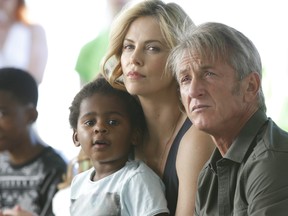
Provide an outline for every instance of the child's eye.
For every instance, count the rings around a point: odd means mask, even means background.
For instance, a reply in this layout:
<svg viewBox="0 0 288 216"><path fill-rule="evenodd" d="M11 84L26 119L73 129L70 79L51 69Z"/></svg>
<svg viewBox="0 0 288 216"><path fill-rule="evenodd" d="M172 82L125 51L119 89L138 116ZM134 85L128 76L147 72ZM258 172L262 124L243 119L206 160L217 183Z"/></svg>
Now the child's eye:
<svg viewBox="0 0 288 216"><path fill-rule="evenodd" d="M119 124L120 123L116 120L108 120L108 124L111 125L115 126Z"/></svg>
<svg viewBox="0 0 288 216"><path fill-rule="evenodd" d="M4 110L0 110L0 118L2 118L6 116L7 114L8 113Z"/></svg>
<svg viewBox="0 0 288 216"><path fill-rule="evenodd" d="M83 123L88 126L92 126L95 125L95 120L88 120Z"/></svg>

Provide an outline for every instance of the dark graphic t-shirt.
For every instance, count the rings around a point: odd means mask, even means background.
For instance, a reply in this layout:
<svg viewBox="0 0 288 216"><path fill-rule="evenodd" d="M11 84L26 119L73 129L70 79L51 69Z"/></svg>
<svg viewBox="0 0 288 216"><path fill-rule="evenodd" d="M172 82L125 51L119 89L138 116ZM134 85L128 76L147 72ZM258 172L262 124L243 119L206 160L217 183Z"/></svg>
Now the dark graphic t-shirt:
<svg viewBox="0 0 288 216"><path fill-rule="evenodd" d="M61 181L62 177L66 170L66 164L62 157L55 152L51 147L46 147L37 157L22 165L14 166L10 164L8 155L5 153L0 153L0 209L13 208L16 204L20 205L23 209L45 216L53 215L52 210L52 199L57 190L57 184Z"/></svg>

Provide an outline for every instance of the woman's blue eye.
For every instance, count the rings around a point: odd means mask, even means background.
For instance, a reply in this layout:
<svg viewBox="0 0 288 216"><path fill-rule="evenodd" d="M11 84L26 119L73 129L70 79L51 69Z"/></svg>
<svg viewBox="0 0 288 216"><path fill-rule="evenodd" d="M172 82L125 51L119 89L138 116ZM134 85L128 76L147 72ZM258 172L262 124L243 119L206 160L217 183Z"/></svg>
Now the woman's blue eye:
<svg viewBox="0 0 288 216"><path fill-rule="evenodd" d="M157 52L161 51L160 50L160 48L159 47L151 46L147 46L147 50Z"/></svg>
<svg viewBox="0 0 288 216"><path fill-rule="evenodd" d="M130 50L134 48L134 46L129 44L130 45L123 45L123 50Z"/></svg>

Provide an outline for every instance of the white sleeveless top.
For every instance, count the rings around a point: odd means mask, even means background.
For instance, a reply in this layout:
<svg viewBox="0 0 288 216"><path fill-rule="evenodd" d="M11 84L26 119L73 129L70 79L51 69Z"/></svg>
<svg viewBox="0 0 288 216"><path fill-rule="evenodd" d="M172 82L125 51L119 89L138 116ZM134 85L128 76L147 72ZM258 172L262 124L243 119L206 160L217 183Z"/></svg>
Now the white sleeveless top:
<svg viewBox="0 0 288 216"><path fill-rule="evenodd" d="M18 23L13 24L8 33L7 38L4 45L2 50L0 50L0 67L18 67L22 69L27 69L28 67L30 57L31 41L32 34L31 31L28 26L18 22Z"/></svg>

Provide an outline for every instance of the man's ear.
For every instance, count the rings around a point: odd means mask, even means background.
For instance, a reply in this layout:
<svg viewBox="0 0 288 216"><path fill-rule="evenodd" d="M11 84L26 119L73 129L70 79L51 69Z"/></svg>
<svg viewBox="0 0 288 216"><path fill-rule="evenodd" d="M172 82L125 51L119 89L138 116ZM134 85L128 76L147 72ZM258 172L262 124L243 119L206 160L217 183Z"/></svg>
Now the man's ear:
<svg viewBox="0 0 288 216"><path fill-rule="evenodd" d="M73 128L73 133L72 138L75 146L78 147L80 146L80 143L78 139L78 134L76 130L74 129Z"/></svg>
<svg viewBox="0 0 288 216"><path fill-rule="evenodd" d="M259 92L261 83L260 76L257 72L252 72L244 78L245 86L245 101L249 102L255 100Z"/></svg>

